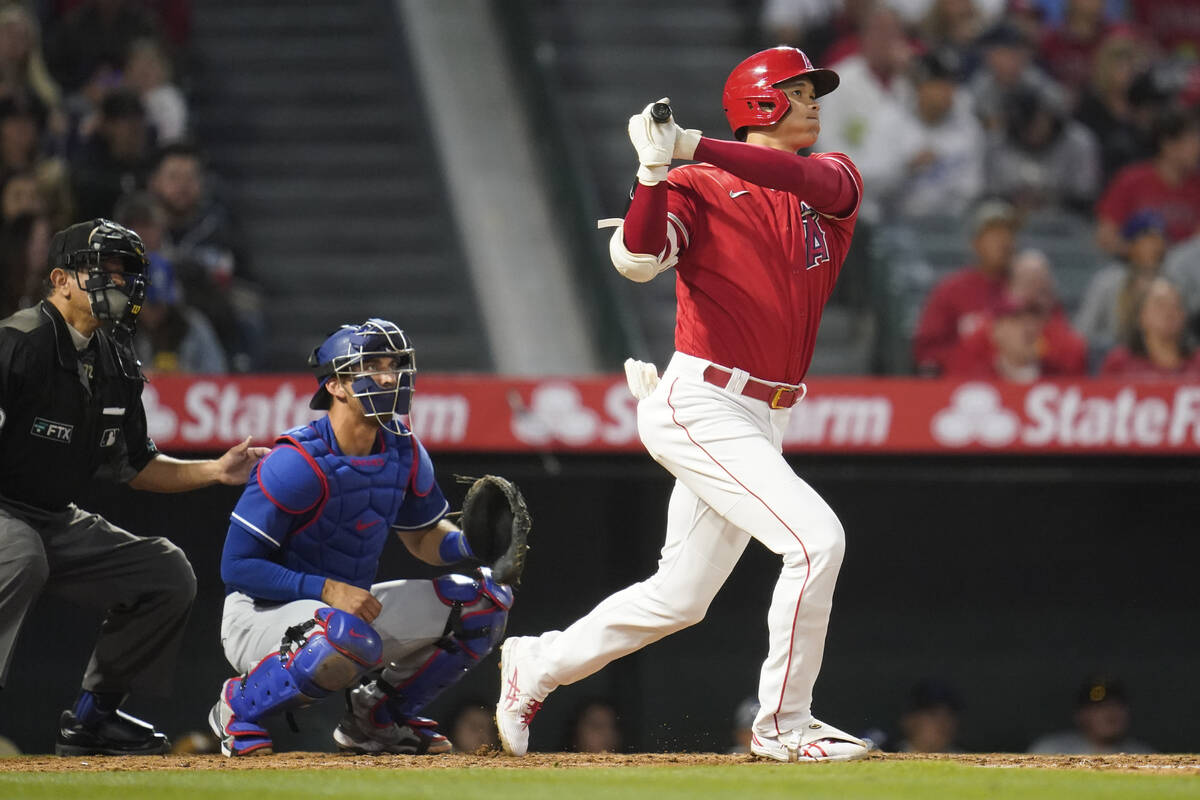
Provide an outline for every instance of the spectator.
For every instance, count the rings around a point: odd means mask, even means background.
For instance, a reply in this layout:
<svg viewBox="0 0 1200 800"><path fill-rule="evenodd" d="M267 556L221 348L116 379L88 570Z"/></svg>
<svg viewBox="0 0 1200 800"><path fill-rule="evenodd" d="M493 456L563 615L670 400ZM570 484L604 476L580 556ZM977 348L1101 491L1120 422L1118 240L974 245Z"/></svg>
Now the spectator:
<svg viewBox="0 0 1200 800"><path fill-rule="evenodd" d="M19 97L0 98L0 176L5 178L19 172L30 174L35 182L43 209L55 224L69 220L73 206L68 170L64 161L55 157L46 157L41 150L44 117L41 107L35 103Z"/></svg>
<svg viewBox="0 0 1200 800"><path fill-rule="evenodd" d="M972 0L934 0L920 25L920 35L923 43L928 52L940 51L952 53L957 60L965 65L962 73L967 74L976 66L977 54L976 41L984 26L984 18L980 5Z"/></svg>
<svg viewBox="0 0 1200 800"><path fill-rule="evenodd" d="M500 745L491 707L482 700L475 698L461 704L451 717L450 730L450 739L455 751L460 753L471 754L489 751L499 751Z"/></svg>
<svg viewBox="0 0 1200 800"><path fill-rule="evenodd" d="M1111 678L1096 676L1086 681L1077 694L1073 730L1046 735L1033 742L1028 752L1039 754L1098 754L1121 753L1152 753L1156 751L1150 746L1129 736L1131 713L1128 696L1122 683Z"/></svg>
<svg viewBox="0 0 1200 800"><path fill-rule="evenodd" d="M1043 337L1044 323L1033 304L1021 298L1006 295L993 309L977 331L965 340L947 359L944 375L962 378L971 377L1027 383L1034 382L1045 375L1039 345Z"/></svg>
<svg viewBox="0 0 1200 800"><path fill-rule="evenodd" d="M1060 209L1089 214L1100 188L1100 165L1097 141L1091 131L1068 116L1066 109L1046 93L1023 86L1007 95L1004 105L1004 128L990 131L987 157L986 182L990 190L1013 203L1020 210Z"/></svg>
<svg viewBox="0 0 1200 800"><path fill-rule="evenodd" d="M1130 165L1118 172L1106 189L1097 207L1097 242L1107 252L1118 256L1125 247L1119 233L1125 223L1139 211L1152 210L1164 217L1168 242L1174 243L1184 240L1200 230L1200 126L1194 114L1169 111L1160 116L1154 131L1155 158Z"/></svg>
<svg viewBox="0 0 1200 800"><path fill-rule="evenodd" d="M3 182L3 186L0 190L0 225L22 215L40 215L44 213L44 207L36 175L28 171L11 173Z"/></svg>
<svg viewBox="0 0 1200 800"><path fill-rule="evenodd" d="M116 208L115 221L138 232L144 242L147 256L149 281L134 343L135 352L143 365L154 372L221 373L227 372L227 361L218 336L209 320L198 310L185 304L170 261L161 253L166 214L153 196L145 192L139 192L122 199Z"/></svg>
<svg viewBox="0 0 1200 800"><path fill-rule="evenodd" d="M51 71L66 91L73 93L95 79L97 74L119 69L125 64L131 43L137 39L156 36L157 26L154 16L135 0L86 0L73 10L47 36L47 55Z"/></svg>
<svg viewBox="0 0 1200 800"><path fill-rule="evenodd" d="M1005 21L1014 28L1025 41L1032 42L1040 42L1048 26L1044 11L1035 0L1009 0L1005 13Z"/></svg>
<svg viewBox="0 0 1200 800"><path fill-rule="evenodd" d="M856 35L862 13L873 4L875 0L765 0L761 7L760 20L764 46L787 44L796 46L808 54L813 63L832 64L827 57L831 44Z"/></svg>
<svg viewBox="0 0 1200 800"><path fill-rule="evenodd" d="M1086 338L1093 353L1103 353L1130 336L1135 326L1134 308L1150 284L1160 273L1166 248L1165 223L1161 216L1152 211L1142 211L1129 218L1122 230L1125 256L1096 273L1089 284L1076 317L1076 327Z"/></svg>
<svg viewBox="0 0 1200 800"><path fill-rule="evenodd" d="M61 102L61 90L50 74L42 54L39 31L36 19L21 4L11 3L0 9L0 98L33 101L47 114L56 115ZM58 116L56 133L61 134L62 119Z"/></svg>
<svg viewBox="0 0 1200 800"><path fill-rule="evenodd" d="M871 191L864 196L861 217L874 222L881 216L879 199L894 193L905 174L905 164L896 158L890 135L905 117L907 83L902 79L912 52L897 13L883 4L872 8L863 21L860 34L862 52L839 62L837 71L840 77L838 92L821 97L821 150L825 152L843 152L853 160Z"/></svg>
<svg viewBox="0 0 1200 800"><path fill-rule="evenodd" d="M1083 93L1076 112L1076 118L1090 129L1099 141L1102 179L1105 185L1121 167L1150 155L1149 147L1135 119L1135 105L1132 90L1135 78L1145 66L1149 56L1140 41L1125 31L1111 33L1098 47L1094 58L1090 82Z"/></svg>
<svg viewBox="0 0 1200 800"><path fill-rule="evenodd" d="M957 739L963 703L957 690L946 682L932 678L925 678L918 681L911 690L908 707L898 720L901 737L895 748L897 752L934 753L948 753L961 752Z"/></svg>
<svg viewBox="0 0 1200 800"><path fill-rule="evenodd" d="M742 754L750 752L750 744L753 733L753 722L760 708L760 703L756 697L746 697L735 709L731 734L731 746L727 752L731 754Z"/></svg>
<svg viewBox="0 0 1200 800"><path fill-rule="evenodd" d="M1119 346L1110 352L1101 367L1100 373L1105 376L1137 379L1171 377L1200 378L1200 352L1191 347L1185 326L1186 319L1182 298L1172 283L1160 277L1151 282L1135 311L1136 324L1125 346Z"/></svg>
<svg viewBox="0 0 1200 800"><path fill-rule="evenodd" d="M1059 302L1050 264L1043 252L1028 249L1014 258L1004 297L995 311L970 335L964 339L947 364L946 374L964 377L971 376L1013 380L1029 380L1044 377L1085 375L1087 366L1087 346L1085 340L1072 329Z"/></svg>
<svg viewBox="0 0 1200 800"><path fill-rule="evenodd" d="M123 195L136 189L142 183L148 158L148 135L144 108L136 95L128 90L116 89L107 94L102 101L99 125L71 169L78 216L85 218L111 217L117 200Z"/></svg>
<svg viewBox="0 0 1200 800"><path fill-rule="evenodd" d="M934 287L920 316L913 339L914 358L918 372L925 375L936 375L944 369L947 360L963 339L974 333L986 318L987 312L998 305L1003 296L1013 256L1018 217L1012 206L1002 201L991 200L982 204L973 215L971 230L975 263L948 275Z"/></svg>
<svg viewBox="0 0 1200 800"><path fill-rule="evenodd" d="M609 701L596 698L579 703L572 715L567 728L567 741L564 750L569 752L590 753L614 753L621 752L623 748L623 739L618 723L619 717L615 706Z"/></svg>
<svg viewBox="0 0 1200 800"><path fill-rule="evenodd" d="M1167 253L1163 263L1163 274L1176 285L1180 292L1190 320L1190 327L1193 337L1200 339L1200 233L1190 239L1171 248Z"/></svg>
<svg viewBox="0 0 1200 800"><path fill-rule="evenodd" d="M0 229L0 319L6 318L18 310L35 304L40 298L40 274L47 257L52 228L45 217L32 214L22 214L8 219Z"/></svg>
<svg viewBox="0 0 1200 800"><path fill-rule="evenodd" d="M125 65L124 80L127 86L137 92L146 110L148 121L154 129L158 143L164 145L181 140L186 135L188 126L188 110L182 91L172 83L170 63L158 42L153 39L141 39L133 42Z"/></svg>
<svg viewBox="0 0 1200 800"><path fill-rule="evenodd" d="M905 162L906 174L897 196L901 200L894 205L897 212L907 216L964 215L981 193L983 186L984 134L971 109L969 95L957 86L960 59L951 51L935 51L915 60L912 72L916 89L913 107L906 124L892 131L895 150Z"/></svg>
<svg viewBox="0 0 1200 800"><path fill-rule="evenodd" d="M1164 50L1171 52L1177 51L1194 59L1196 55L1196 44L1200 39L1200 14L1197 13L1195 0L1128 0L1131 20L1151 35Z"/></svg>
<svg viewBox="0 0 1200 800"><path fill-rule="evenodd" d="M1047 376L1069 376L1085 374L1087 367L1087 342L1071 325L1060 301L1050 261L1042 251L1030 249L1022 252L1014 259L1007 288L1010 295L1030 305L1043 322L1042 337L1038 345L1044 372Z"/></svg>
<svg viewBox="0 0 1200 800"><path fill-rule="evenodd" d="M978 44L982 51L982 65L970 81L969 88L974 99L975 111L987 131L1001 131L1005 129L1008 98L1022 89L1044 94L1061 104L1065 102L1063 90L1043 71L1033 64L1033 45L1019 29L1009 23L1000 23L987 30L980 38Z"/></svg>
<svg viewBox="0 0 1200 800"><path fill-rule="evenodd" d="M236 371L247 371L253 366L257 349L263 337L257 291L244 278L245 264L239 257L238 237L229 209L207 190L204 168L199 151L192 145L180 142L160 149L150 174L148 188L166 211L167 226L164 241L164 253L171 261L190 303L201 310L214 324L222 337L222 344L231 356Z"/></svg>
<svg viewBox="0 0 1200 800"><path fill-rule="evenodd" d="M1089 80L1094 55L1111 28L1105 18L1104 0L1067 0L1066 15L1062 24L1050 29L1044 34L1039 47L1041 61L1053 77L1066 88L1073 98L1078 96Z"/></svg>

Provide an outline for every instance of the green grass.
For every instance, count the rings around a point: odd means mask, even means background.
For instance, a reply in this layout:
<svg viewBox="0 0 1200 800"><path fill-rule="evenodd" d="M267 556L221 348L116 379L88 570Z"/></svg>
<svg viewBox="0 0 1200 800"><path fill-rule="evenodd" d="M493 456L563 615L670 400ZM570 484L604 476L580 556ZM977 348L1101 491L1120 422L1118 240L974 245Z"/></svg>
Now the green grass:
<svg viewBox="0 0 1200 800"><path fill-rule="evenodd" d="M941 762L880 762L834 765L755 764L706 767L626 767L563 769L458 769L398 770L380 769L179 771L0 774L0 799L13 800L28 798L95 800L162 800L308 798L336 798L340 800L407 800L414 798L508 800L603 800L644 796L658 800L692 800L711 797L805 800L864 798L871 800L922 800L1002 798L1061 800L1065 798L1117 798L1121 800L1200 798L1200 775L1135 774L1104 771L986 768Z"/></svg>

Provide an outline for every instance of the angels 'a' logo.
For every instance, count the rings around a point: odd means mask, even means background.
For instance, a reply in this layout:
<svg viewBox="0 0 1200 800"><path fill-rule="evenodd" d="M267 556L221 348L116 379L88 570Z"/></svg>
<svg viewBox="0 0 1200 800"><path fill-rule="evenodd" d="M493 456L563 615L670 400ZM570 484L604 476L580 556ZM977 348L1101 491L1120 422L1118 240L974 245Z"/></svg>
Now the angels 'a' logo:
<svg viewBox="0 0 1200 800"><path fill-rule="evenodd" d="M810 270L829 260L829 255L826 235L821 225L819 215L812 209L802 202L802 220L806 252L805 269Z"/></svg>

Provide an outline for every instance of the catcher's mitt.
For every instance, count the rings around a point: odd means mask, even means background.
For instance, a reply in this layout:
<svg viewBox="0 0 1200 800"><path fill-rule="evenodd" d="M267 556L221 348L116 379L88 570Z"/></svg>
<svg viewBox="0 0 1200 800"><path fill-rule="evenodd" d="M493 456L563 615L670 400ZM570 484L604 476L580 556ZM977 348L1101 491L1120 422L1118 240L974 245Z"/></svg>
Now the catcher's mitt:
<svg viewBox="0 0 1200 800"><path fill-rule="evenodd" d="M463 483L472 483L464 499L459 524L477 558L492 569L494 579L505 584L518 585L525 565L528 535L531 529L531 518L524 499L517 487L505 478L493 475L486 475L476 480L459 478Z"/></svg>

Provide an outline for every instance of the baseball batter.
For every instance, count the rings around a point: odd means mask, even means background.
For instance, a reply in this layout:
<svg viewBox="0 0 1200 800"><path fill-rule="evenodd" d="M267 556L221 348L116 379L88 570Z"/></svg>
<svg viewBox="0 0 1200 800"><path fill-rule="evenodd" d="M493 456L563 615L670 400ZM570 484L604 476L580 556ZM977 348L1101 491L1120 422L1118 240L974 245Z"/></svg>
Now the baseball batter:
<svg viewBox="0 0 1200 800"><path fill-rule="evenodd" d="M738 142L718 141L654 118L653 103L629 121L629 135L639 157L638 181L627 216L610 241L611 262L625 277L641 283L674 266L677 284L676 351L661 379L635 362L629 366L631 388L639 395L638 432L650 455L677 478L669 505L666 538L656 574L611 596L566 630L508 639L502 648L497 724L505 751L518 756L527 751L530 722L551 690L589 676L608 663L700 620L752 537L783 558L768 617L769 650L761 671L751 748L755 755L782 761L852 759L865 755L869 744L812 717L812 690L820 668L834 587L844 552L844 532L834 512L780 455L791 407L801 399L820 319L849 247L864 188L855 166L843 154L796 155L815 143L819 130L819 98L838 86L836 73L814 67L802 51L779 46L751 56L733 70L724 87L724 110ZM667 171L673 158L702 162Z"/></svg>
<svg viewBox="0 0 1200 800"><path fill-rule="evenodd" d="M437 754L451 750L451 743L419 711L493 649L502 636L512 597L511 587L494 581L486 566L472 575L447 574L432 580L400 580L374 584L382 547L393 529L413 556L434 566L468 561L476 556L463 532L444 518L449 506L437 483L429 455L401 419L409 410L416 368L414 351L404 332L391 322L373 318L360 325L342 327L314 351L310 359L319 387L309 406L329 415L283 434L252 475L233 512L220 568L228 589L220 635L227 659L240 676L226 681L208 719L227 757L272 752L272 740L260 721L269 716L302 707L347 688L347 713L332 735L341 749L369 753Z"/></svg>

